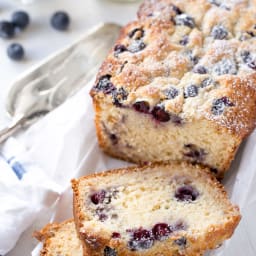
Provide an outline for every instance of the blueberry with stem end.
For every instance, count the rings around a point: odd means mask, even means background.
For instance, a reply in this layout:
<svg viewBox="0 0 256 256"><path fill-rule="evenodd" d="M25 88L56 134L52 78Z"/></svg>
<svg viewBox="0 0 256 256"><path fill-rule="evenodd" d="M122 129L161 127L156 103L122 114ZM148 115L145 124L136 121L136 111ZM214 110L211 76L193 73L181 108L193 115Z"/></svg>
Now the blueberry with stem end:
<svg viewBox="0 0 256 256"><path fill-rule="evenodd" d="M51 23L52 27L56 29L57 30L63 31L68 29L70 22L70 18L68 14L66 12L62 11L58 11L53 14L51 18Z"/></svg>
<svg viewBox="0 0 256 256"><path fill-rule="evenodd" d="M7 54L9 57L10 58L17 61L20 60L22 60L24 57L24 53L25 55L24 49L21 44L16 43L14 43L10 45L9 46L7 49Z"/></svg>

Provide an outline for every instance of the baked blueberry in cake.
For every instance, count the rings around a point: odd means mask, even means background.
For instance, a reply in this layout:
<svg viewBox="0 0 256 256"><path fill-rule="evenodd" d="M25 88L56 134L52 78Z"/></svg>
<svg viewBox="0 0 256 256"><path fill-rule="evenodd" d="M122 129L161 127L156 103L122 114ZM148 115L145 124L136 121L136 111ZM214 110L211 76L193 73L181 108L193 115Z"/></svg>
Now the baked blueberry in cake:
<svg viewBox="0 0 256 256"><path fill-rule="evenodd" d="M95 121L98 139L101 147L105 152L115 157L138 163L175 160L186 160L203 164L215 170L217 176L221 178L229 167L242 140L251 133L255 126L256 116L256 18L255 14L256 6L254 2L246 0L236 1L194 0L190 1L162 0L145 0L138 11L138 19L124 27L119 38L100 69L94 86L91 91L96 114ZM187 145L192 145L204 154L199 157L194 153L188 153ZM112 140L110 134L114 134L118 140Z"/></svg>
<svg viewBox="0 0 256 256"><path fill-rule="evenodd" d="M87 253L91 256L108 256L163 255L182 255L186 256L201 255L207 250L215 248L231 236L240 219L239 209L230 203L222 186L212 175L208 170L193 164L172 162L168 164L155 164L108 171L83 177L72 181L72 185L74 193L74 216L79 237Z"/></svg>

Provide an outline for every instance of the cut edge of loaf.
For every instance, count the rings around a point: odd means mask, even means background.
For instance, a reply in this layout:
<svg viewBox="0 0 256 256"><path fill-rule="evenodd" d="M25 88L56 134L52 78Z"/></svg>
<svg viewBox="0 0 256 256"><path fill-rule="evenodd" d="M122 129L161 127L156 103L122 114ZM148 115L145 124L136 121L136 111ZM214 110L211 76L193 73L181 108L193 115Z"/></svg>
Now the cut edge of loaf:
<svg viewBox="0 0 256 256"><path fill-rule="evenodd" d="M89 231L88 226L85 230L82 222L86 220L86 214L81 214L81 206L78 199L80 197L79 186L79 181L90 180L91 178L102 177L113 175L122 175L131 172L140 172L147 169L162 166L170 166L178 164L178 165L192 168L202 175L207 182L215 186L220 192L220 199L223 200L228 207L228 212L230 212L230 216L229 221L224 226L219 224L209 227L206 236L200 236L196 239L192 236L185 236L192 245L190 253L189 249L184 255L197 256L201 255L205 250L214 249L219 246L222 242L231 237L240 221L241 217L238 206L231 203L223 186L211 173L208 168L197 165L191 165L190 163L175 161L167 163L152 163L142 166L133 166L126 168L120 168L89 175L78 179L74 179L71 181L74 195L73 198L73 206L74 216L77 232L78 230L79 237L83 244L83 246L90 255L95 256L102 256L103 248L107 246L122 250L127 246L122 240L121 242L111 238L108 233L101 229L100 236L94 234L93 229ZM147 253L144 255L158 255L159 246L158 249L154 248L151 248L151 253ZM140 252L134 253L125 251L125 254L120 254L129 256L140 255ZM167 253L166 247L159 245L163 252ZM174 240L181 237L174 236L169 239ZM180 256L184 254L176 254Z"/></svg>

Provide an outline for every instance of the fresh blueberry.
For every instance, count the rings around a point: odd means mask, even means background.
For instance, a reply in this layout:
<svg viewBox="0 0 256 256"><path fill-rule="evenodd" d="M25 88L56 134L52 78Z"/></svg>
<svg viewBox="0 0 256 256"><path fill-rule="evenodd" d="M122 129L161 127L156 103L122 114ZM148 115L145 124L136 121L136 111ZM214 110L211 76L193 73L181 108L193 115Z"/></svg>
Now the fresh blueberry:
<svg viewBox="0 0 256 256"><path fill-rule="evenodd" d="M188 158L192 161L194 162L198 162L200 163L204 161L205 159L206 153L204 149L200 148L193 144L187 144L183 147L185 147L186 152L184 152L184 156Z"/></svg>
<svg viewBox="0 0 256 256"><path fill-rule="evenodd" d="M188 44L189 40L189 37L187 35L183 36L183 37L179 42L180 44L184 46Z"/></svg>
<svg viewBox="0 0 256 256"><path fill-rule="evenodd" d="M7 39L10 38L14 37L15 33L15 27L13 23L6 21L1 21L0 24L0 37Z"/></svg>
<svg viewBox="0 0 256 256"><path fill-rule="evenodd" d="M165 111L164 106L160 105L158 105L154 107L151 113L156 120L162 122L168 122L171 118L170 119L170 114Z"/></svg>
<svg viewBox="0 0 256 256"><path fill-rule="evenodd" d="M183 201L188 202L195 201L199 195L199 192L193 187L189 185L185 185L178 188L175 193L175 198L179 201Z"/></svg>
<svg viewBox="0 0 256 256"><path fill-rule="evenodd" d="M118 239L121 238L121 234L117 232L113 232L112 235L113 240L114 239Z"/></svg>
<svg viewBox="0 0 256 256"><path fill-rule="evenodd" d="M217 26L214 26L212 30L211 35L214 39L222 40L227 38L228 34L228 32L226 28L224 26L220 25L215 25Z"/></svg>
<svg viewBox="0 0 256 256"><path fill-rule="evenodd" d="M143 50L146 46L146 44L141 40L135 40L129 45L128 49L131 53L135 53Z"/></svg>
<svg viewBox="0 0 256 256"><path fill-rule="evenodd" d="M134 109L139 112L145 113L149 113L150 106L148 102L144 101L138 101L134 103L133 106Z"/></svg>
<svg viewBox="0 0 256 256"><path fill-rule="evenodd" d="M24 49L21 44L16 43L14 43L10 45L9 46L7 49L7 53L9 57L10 58L14 60L20 60L24 58L24 53L25 55Z"/></svg>
<svg viewBox="0 0 256 256"><path fill-rule="evenodd" d="M119 87L121 88L112 91L113 104L118 107L121 107L122 106L122 102L127 99L128 93L123 87Z"/></svg>
<svg viewBox="0 0 256 256"><path fill-rule="evenodd" d="M107 245L104 249L104 256L117 256L117 254L116 250L108 246Z"/></svg>
<svg viewBox="0 0 256 256"><path fill-rule="evenodd" d="M233 75L237 74L237 69L236 64L233 60L229 59L222 59L222 60L216 63L213 68L213 74L216 75L232 74Z"/></svg>
<svg viewBox="0 0 256 256"><path fill-rule="evenodd" d="M195 27L195 23L194 19L190 16L184 13L183 14L177 15L175 18L175 24L178 25L189 26L187 27L193 28Z"/></svg>
<svg viewBox="0 0 256 256"><path fill-rule="evenodd" d="M104 202L105 196L106 198L106 192L105 190L101 190L99 191L94 193L90 196L91 200L92 203L96 205Z"/></svg>
<svg viewBox="0 0 256 256"><path fill-rule="evenodd" d="M224 112L225 108L226 107L230 107L234 106L234 103L231 102L228 97L224 96L224 97L214 100L212 104L212 108L211 110L214 115L220 115Z"/></svg>
<svg viewBox="0 0 256 256"><path fill-rule="evenodd" d="M111 75L107 75L109 74L105 75L101 77L100 77L98 82L94 87L94 89L101 91L103 91L103 93L108 94L112 93L115 89L114 85L111 83L110 78L111 80Z"/></svg>
<svg viewBox="0 0 256 256"><path fill-rule="evenodd" d="M195 67L194 66L193 72L195 73L202 74L206 74L207 73L207 69L203 66L199 65Z"/></svg>
<svg viewBox="0 0 256 256"><path fill-rule="evenodd" d="M119 44L115 46L114 49L114 56L117 57L118 57L118 55L126 51L127 51L127 49L124 45L120 44Z"/></svg>
<svg viewBox="0 0 256 256"><path fill-rule="evenodd" d="M159 223L155 225L152 230L152 234L154 235L155 240L159 240L161 241L166 239L170 234L172 232L168 224L164 223Z"/></svg>
<svg viewBox="0 0 256 256"><path fill-rule="evenodd" d="M214 81L210 78L206 78L201 82L200 87L203 88L208 87L210 85L214 83Z"/></svg>
<svg viewBox="0 0 256 256"><path fill-rule="evenodd" d="M136 28L134 29L128 34L129 38L132 38L136 40L140 40L143 36L144 37L145 32L144 31L142 28Z"/></svg>
<svg viewBox="0 0 256 256"><path fill-rule="evenodd" d="M58 11L53 14L51 18L51 25L57 30L63 31L67 29L70 23L70 18L68 14L66 12L62 11Z"/></svg>
<svg viewBox="0 0 256 256"><path fill-rule="evenodd" d="M198 94L198 87L195 85L191 85L187 87L186 87L184 91L184 98L192 97L196 97Z"/></svg>
<svg viewBox="0 0 256 256"><path fill-rule="evenodd" d="M24 29L29 25L30 19L28 13L24 11L17 11L13 13L12 18L12 23L16 26L14 27L18 27L20 29Z"/></svg>
<svg viewBox="0 0 256 256"><path fill-rule="evenodd" d="M173 99L177 97L179 93L179 91L175 88L171 86L172 87L168 87L170 88L164 90L164 93L167 99Z"/></svg>
<svg viewBox="0 0 256 256"><path fill-rule="evenodd" d="M140 228L140 229L133 231L132 237L129 241L128 244L128 248L129 246L130 250L135 251L143 249L148 249L153 246L154 240L154 239L151 232L147 230Z"/></svg>

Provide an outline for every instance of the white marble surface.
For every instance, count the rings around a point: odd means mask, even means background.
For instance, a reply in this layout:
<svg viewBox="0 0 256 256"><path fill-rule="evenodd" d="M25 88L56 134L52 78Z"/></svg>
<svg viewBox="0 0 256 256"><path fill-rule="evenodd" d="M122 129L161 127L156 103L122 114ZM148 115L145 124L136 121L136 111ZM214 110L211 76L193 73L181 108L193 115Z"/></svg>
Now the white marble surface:
<svg viewBox="0 0 256 256"><path fill-rule="evenodd" d="M20 74L37 63L50 54L67 45L80 36L93 26L103 21L109 21L124 24L134 18L139 4L139 0L132 3L123 3L106 0L36 0L33 4L27 5L23 5L17 0L0 0L0 20L8 19L13 11L19 9L23 9L28 11L31 17L31 24L26 30L18 35L14 39L8 40L4 40L0 38L0 128L8 124L9 118L5 111L5 102L13 80L17 79ZM72 20L70 28L68 32L59 32L51 28L49 21L52 13L57 10L66 10L70 15ZM22 44L26 51L26 59L21 62L15 62L9 59L6 54L6 47L13 42L18 42Z"/></svg>

